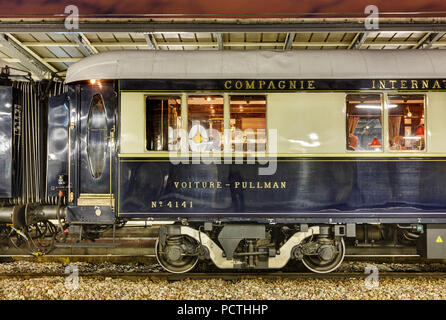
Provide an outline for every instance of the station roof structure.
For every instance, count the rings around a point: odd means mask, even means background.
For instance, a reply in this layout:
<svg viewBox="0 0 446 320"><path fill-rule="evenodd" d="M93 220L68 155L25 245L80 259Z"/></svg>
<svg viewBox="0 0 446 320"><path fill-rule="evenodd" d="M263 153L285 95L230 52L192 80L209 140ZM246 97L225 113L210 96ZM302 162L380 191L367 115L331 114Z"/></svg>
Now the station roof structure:
<svg viewBox="0 0 446 320"><path fill-rule="evenodd" d="M407 50L428 49L433 50L446 49L446 17L384 17L379 19L379 29L366 29L363 18L227 18L202 17L198 18L182 17L111 16L103 17L80 17L78 29L70 30L65 27L65 16L51 16L49 17L0 17L0 58L6 65L31 72L38 79L50 77L54 73L64 76L67 69L71 64L85 57L101 52L116 50L379 50L394 49Z"/></svg>

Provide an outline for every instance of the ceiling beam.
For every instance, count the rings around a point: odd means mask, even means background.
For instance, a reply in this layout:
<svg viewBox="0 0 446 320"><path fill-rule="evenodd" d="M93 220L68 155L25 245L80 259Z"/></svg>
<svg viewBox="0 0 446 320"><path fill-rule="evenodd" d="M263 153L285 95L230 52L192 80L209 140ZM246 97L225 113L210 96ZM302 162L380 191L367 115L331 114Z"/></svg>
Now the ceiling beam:
<svg viewBox="0 0 446 320"><path fill-rule="evenodd" d="M91 44L87 37L82 33L70 33L71 37L75 42L77 44L79 48L85 56L89 56L98 53L98 50L93 46Z"/></svg>
<svg viewBox="0 0 446 320"><path fill-rule="evenodd" d="M333 47L340 46L349 47L353 46L356 42L358 36L354 38L352 42L325 42L321 41L303 42L293 42L291 47L302 47L313 46L317 47L322 46ZM91 42L91 46L96 48L101 47L127 47L131 46L146 47L147 43L144 41L124 41L120 42ZM157 47L170 46L205 46L218 47L218 42L209 41L195 42L165 41L167 42L157 42ZM367 40L361 44L367 46L380 46L389 45L402 46L400 45L409 46L415 46L420 42L412 40L408 41L382 40L373 41ZM284 42L250 42L232 41L230 42L225 42L223 46L252 46L259 47L266 46L264 47L277 46L284 47ZM22 42L22 45L28 47L49 47L53 46L70 47L77 47L78 45L73 42L38 42L34 41L32 42ZM437 42L432 43L432 47L446 46L446 41Z"/></svg>
<svg viewBox="0 0 446 320"><path fill-rule="evenodd" d="M444 32L441 32L437 33L428 33L427 36L423 37L422 42L418 44L418 49L430 49L438 40L442 38L445 34Z"/></svg>
<svg viewBox="0 0 446 320"><path fill-rule="evenodd" d="M126 20L122 22L91 22L79 21L79 29L82 33L95 32L103 32L126 33L130 32L141 33L168 32L222 33L237 32L244 32L248 33L257 32L307 33L326 32L367 32L364 23L358 23L357 21L337 22L324 21L320 23L304 23L300 22L292 23L247 23L233 22L229 23L221 22L215 22L211 23L207 22L174 23L158 22L140 22L130 23ZM55 21L30 22L22 21L0 23L0 32L24 33L67 32L63 20L54 22ZM380 22L380 32L446 32L446 22L437 22L433 23L417 22L411 22L404 23Z"/></svg>
<svg viewBox="0 0 446 320"><path fill-rule="evenodd" d="M49 78L53 73L58 71L54 68L50 64L48 68L48 63L42 61L42 58L28 48L22 46L20 42L15 38L11 35L7 34L0 34L0 43L2 46L2 48L9 56L14 57L14 61L10 61L8 58L4 58L3 60L10 63L19 63L29 70L33 76L39 79Z"/></svg>
<svg viewBox="0 0 446 320"><path fill-rule="evenodd" d="M19 40L11 34L7 32L6 37L11 40L11 43L14 43L19 49L25 53L25 55L29 55L33 60L37 61L38 64L42 65L42 69L46 72L53 73L57 73L58 71L57 69L48 63L41 57L35 52L29 48L23 45L20 40Z"/></svg>
<svg viewBox="0 0 446 320"><path fill-rule="evenodd" d="M349 46L349 49L355 49L359 50L366 42L366 40L369 34L369 32L363 32L357 34L352 42Z"/></svg>
<svg viewBox="0 0 446 320"><path fill-rule="evenodd" d="M225 49L224 48L223 37L221 33L217 33L216 36L218 45L218 49L221 50Z"/></svg>
<svg viewBox="0 0 446 320"><path fill-rule="evenodd" d="M145 33L144 36L144 37L146 41L145 45L147 45L148 46L150 50L158 50L159 48L156 40L153 34L149 33Z"/></svg>
<svg viewBox="0 0 446 320"><path fill-rule="evenodd" d="M431 34L431 32L427 32L412 48L413 49L417 49L421 47L419 46L422 46L426 41Z"/></svg>
<svg viewBox="0 0 446 320"><path fill-rule="evenodd" d="M287 33L287 34L284 46L284 50L291 50L293 46L294 38L295 40L296 33L292 32L291 33Z"/></svg>

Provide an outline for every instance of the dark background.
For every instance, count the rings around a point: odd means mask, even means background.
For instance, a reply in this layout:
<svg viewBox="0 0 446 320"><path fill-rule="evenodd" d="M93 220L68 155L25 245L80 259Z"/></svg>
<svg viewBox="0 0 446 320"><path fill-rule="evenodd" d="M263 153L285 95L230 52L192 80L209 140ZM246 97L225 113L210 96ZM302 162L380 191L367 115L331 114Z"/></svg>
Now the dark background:
<svg viewBox="0 0 446 320"><path fill-rule="evenodd" d="M21 15L47 15L64 14L65 7L69 5L77 5L81 15L94 14L147 14L151 15L162 14L180 14L197 15L244 16L296 16L300 17L341 16L349 17L364 16L364 8L369 5L376 5L381 13L391 13L395 16L417 16L422 12L428 16L446 16L446 0L409 0L399 1L377 0L270 0L164 0L0 0L0 16Z"/></svg>

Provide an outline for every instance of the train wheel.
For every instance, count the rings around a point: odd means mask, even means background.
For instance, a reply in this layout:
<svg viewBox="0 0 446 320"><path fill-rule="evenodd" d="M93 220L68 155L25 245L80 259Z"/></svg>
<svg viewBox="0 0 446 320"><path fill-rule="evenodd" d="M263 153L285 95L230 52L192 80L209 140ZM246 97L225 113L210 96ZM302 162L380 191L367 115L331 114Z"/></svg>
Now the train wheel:
<svg viewBox="0 0 446 320"><path fill-rule="evenodd" d="M322 259L325 257L319 255L315 256L305 255L302 259L303 264L311 271L318 273L329 273L337 269L342 263L344 259L345 253L345 244L343 239L341 237L341 241L338 241L337 246L337 252L332 258L328 259Z"/></svg>
<svg viewBox="0 0 446 320"><path fill-rule="evenodd" d="M196 265L198 261L198 255L183 255L183 253L180 246L175 245L167 248L169 248L164 253L159 242L158 238L155 245L155 252L158 263L167 271L173 273L185 273L193 269Z"/></svg>

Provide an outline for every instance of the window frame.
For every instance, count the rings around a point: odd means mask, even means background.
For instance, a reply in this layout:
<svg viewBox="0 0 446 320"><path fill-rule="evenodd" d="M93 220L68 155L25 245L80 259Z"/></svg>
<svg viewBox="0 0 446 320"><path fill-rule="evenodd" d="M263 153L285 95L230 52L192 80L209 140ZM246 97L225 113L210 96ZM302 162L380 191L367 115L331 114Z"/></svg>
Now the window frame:
<svg viewBox="0 0 446 320"><path fill-rule="evenodd" d="M181 129L188 128L189 113L188 98L191 96L219 96L223 98L223 116L224 130L230 130L230 100L231 96L261 96L265 98L266 105L265 116L265 121L266 141L265 152L261 152L268 154L269 152L268 125L268 114L269 110L268 105L269 96L267 92L258 92L245 91L241 92L223 91L192 91L188 92L180 91L174 91L170 92L166 91L160 92L147 92L143 95L144 103L144 135L143 146L145 154L167 154L172 151L164 150L147 150L147 114L146 101L148 97L179 97L181 100L181 107L182 125ZM188 143L184 148L184 142L182 142L182 146L177 152L189 154L194 154L189 148ZM228 151L223 148L220 152L228 152ZM236 153L231 150L229 153L234 154Z"/></svg>
<svg viewBox="0 0 446 320"><path fill-rule="evenodd" d="M386 107L385 93L380 91L376 92L372 91L351 91L345 93L344 103L345 117L344 129L345 131L345 152L353 154L362 154L366 153L375 154L381 154L386 152L386 138L385 133L386 135L387 120L385 112ZM381 102L381 113L382 121L381 125L382 127L381 129L382 147L380 151L360 150L347 150L348 143L347 139L348 139L348 125L347 102L347 97L350 95L379 95Z"/></svg>
<svg viewBox="0 0 446 320"><path fill-rule="evenodd" d="M386 114L386 152L397 154L412 153L428 153L428 133L427 135L428 129L427 112L428 96L426 92L407 92L395 91L385 92ZM393 96L398 95L405 96L403 95L419 96L423 96L424 104L423 108L424 116L424 131L425 135L424 142L424 150L391 150L389 145L388 118L388 109L387 105L390 104L389 100L389 96Z"/></svg>
<svg viewBox="0 0 446 320"><path fill-rule="evenodd" d="M181 102L180 104L181 110L180 115L183 117L184 92L157 92L153 93L151 92L143 95L144 107L144 138L143 143L144 149L144 153L148 153L169 154L167 153L172 152L174 151L164 150L148 150L147 147L147 103L147 98L150 97L156 97L160 98L165 97L175 97L180 98ZM182 125L180 129L181 130L184 124L183 119L182 119L181 123Z"/></svg>
<svg viewBox="0 0 446 320"><path fill-rule="evenodd" d="M259 152L256 149L255 154L269 153L269 146L268 123L268 95L267 93L245 92L229 92L228 94L227 92L228 100L227 112L228 116L228 126L226 129L226 121L225 124L225 130L230 130L231 108L230 101L231 103L231 97L234 96L260 96L265 98L265 136L266 140L265 145L265 151ZM231 153L235 154L238 152L232 152L232 143L229 143L229 148L231 149ZM247 152L242 152L245 153Z"/></svg>

